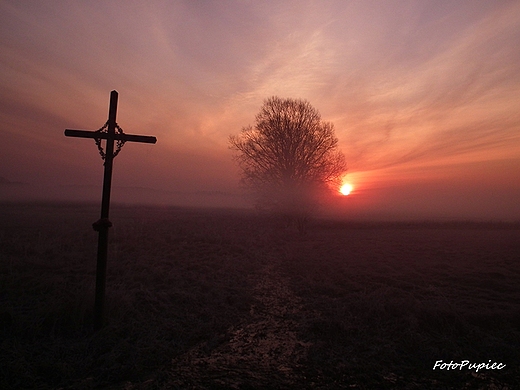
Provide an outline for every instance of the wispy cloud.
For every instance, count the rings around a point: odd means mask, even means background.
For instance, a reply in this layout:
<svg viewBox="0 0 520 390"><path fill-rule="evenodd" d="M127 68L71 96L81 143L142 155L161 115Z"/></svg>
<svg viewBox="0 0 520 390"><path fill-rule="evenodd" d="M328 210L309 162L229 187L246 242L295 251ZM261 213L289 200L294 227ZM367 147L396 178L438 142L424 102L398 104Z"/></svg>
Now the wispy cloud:
<svg viewBox="0 0 520 390"><path fill-rule="evenodd" d="M343 133L345 147L350 149L354 165L361 169L374 168L419 159L436 159L452 154L490 149L509 153L520 150L520 140L517 129L520 124L520 116L512 109L519 102L520 78L519 55L512 42L518 38L520 23L510 15L518 14L518 5L502 8L468 25L445 38L443 45L438 45L436 50L412 62L407 59L394 58L384 62L384 70L377 63L366 69L361 80L343 79L342 89L337 88L333 97L343 103L344 115L339 114L340 104L336 112L338 123L345 129ZM404 49L396 42L396 52L412 51L422 43L408 41Z"/></svg>

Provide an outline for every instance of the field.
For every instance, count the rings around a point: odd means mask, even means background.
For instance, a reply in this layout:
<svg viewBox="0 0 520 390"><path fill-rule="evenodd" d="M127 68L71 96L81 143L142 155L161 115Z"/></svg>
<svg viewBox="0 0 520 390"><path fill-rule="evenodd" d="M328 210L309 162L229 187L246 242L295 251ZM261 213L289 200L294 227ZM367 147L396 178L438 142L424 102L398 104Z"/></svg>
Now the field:
<svg viewBox="0 0 520 390"><path fill-rule="evenodd" d="M112 207L107 285L107 325L99 332L92 331L97 236L90 226L98 217L98 204L0 204L0 389L362 389L515 389L520 383L520 225L500 223L390 223L311 221L305 235L275 218L243 211L117 206ZM503 369L432 369L437 361L506 364Z"/></svg>

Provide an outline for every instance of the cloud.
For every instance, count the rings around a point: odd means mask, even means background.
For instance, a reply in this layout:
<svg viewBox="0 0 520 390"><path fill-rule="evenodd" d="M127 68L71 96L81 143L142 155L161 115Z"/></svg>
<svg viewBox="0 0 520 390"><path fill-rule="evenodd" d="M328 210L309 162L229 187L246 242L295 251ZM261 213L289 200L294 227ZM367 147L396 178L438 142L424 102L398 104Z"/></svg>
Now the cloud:
<svg viewBox="0 0 520 390"><path fill-rule="evenodd" d="M109 91L119 90L118 122L127 133L154 134L160 139L152 153L132 148L134 158L153 153L148 162L154 165L154 185L171 182L171 171L178 180L200 187L199 178L217 177L210 185L238 180L225 162L231 156L227 148L227 138L252 122L264 99L272 95L306 99L321 112L323 119L334 122L351 173L402 169L412 175L412 169L513 158L520 155L520 111L520 51L516 50L520 39L519 3L512 1L394 1L376 2L316 1L216 2L171 1L131 2L68 2L59 0L52 3L6 1L0 2L0 134L13 149L2 156L3 176L12 171L66 181L78 178L61 166L78 156L77 168L84 173L98 155L82 145L72 146L62 135L64 127L96 130L106 121ZM18 140L27 138L35 157L21 164L16 158L23 150ZM143 172L132 179L143 181L150 180ZM214 166L227 166L221 175Z"/></svg>
<svg viewBox="0 0 520 390"><path fill-rule="evenodd" d="M482 150L492 150L509 154L520 151L520 141L517 130L520 123L520 116L512 109L519 101L520 80L519 55L512 42L518 38L519 22L510 16L518 13L518 6L503 7L468 24L444 38L443 45L436 45L436 50L411 61L394 57L384 62L384 70L375 64L367 68L360 79L351 76L339 82L333 98L341 102L336 108L336 120L339 124L345 147L349 149L350 163L360 169L374 169L419 159L435 159L460 153L467 153ZM397 52L408 52L421 45L421 41L412 42L408 39L406 48L394 47ZM343 117L339 112L342 106L344 110Z"/></svg>

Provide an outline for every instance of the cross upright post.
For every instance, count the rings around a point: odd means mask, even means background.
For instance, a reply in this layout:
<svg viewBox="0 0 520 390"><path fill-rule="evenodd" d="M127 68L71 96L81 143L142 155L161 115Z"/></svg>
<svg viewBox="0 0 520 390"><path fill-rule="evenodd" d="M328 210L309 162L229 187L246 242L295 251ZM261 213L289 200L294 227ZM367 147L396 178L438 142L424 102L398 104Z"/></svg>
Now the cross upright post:
<svg viewBox="0 0 520 390"><path fill-rule="evenodd" d="M96 276L96 286L94 316L94 329L98 330L102 328L104 320L106 273L108 253L108 233L109 229L112 225L109 220L109 214L110 198L112 175L113 161L114 139L117 109L118 94L115 90L111 92L110 99L108 123L108 136L106 142L103 185L101 211L101 216L99 221L95 222L93 226L98 232L98 246Z"/></svg>
<svg viewBox="0 0 520 390"><path fill-rule="evenodd" d="M118 97L118 93L115 91L111 91L109 108L108 127L108 136L106 142L103 188L102 197L101 219L107 218L108 220L109 215L110 193L111 187L114 147L114 138L115 132Z"/></svg>
<svg viewBox="0 0 520 390"><path fill-rule="evenodd" d="M156 137L125 134L117 124L116 120L118 97L118 91L111 90L108 120L104 126L97 131L73 130L65 129L65 135L71 137L94 138L104 162L104 172L101 211L101 216L99 220L93 224L94 230L98 231L98 240L95 299L94 316L94 328L96 331L102 328L104 323L105 291L108 250L108 232L112 224L109 219L110 196L113 164L113 159L119 152L124 143L128 141L135 142L156 143ZM104 152L101 147L101 139L106 139L106 146ZM114 141L117 141L117 149L114 153Z"/></svg>

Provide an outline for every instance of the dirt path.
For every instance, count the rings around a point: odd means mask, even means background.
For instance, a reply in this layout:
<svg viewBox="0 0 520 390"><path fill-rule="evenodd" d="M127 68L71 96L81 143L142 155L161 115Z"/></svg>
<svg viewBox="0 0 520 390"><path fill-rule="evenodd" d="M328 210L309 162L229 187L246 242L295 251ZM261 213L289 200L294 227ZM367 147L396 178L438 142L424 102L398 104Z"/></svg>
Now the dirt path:
<svg viewBox="0 0 520 390"><path fill-rule="evenodd" d="M202 389L209 388L252 388L274 385L279 388L301 381L301 363L306 357L310 344L298 340L298 319L302 314L301 299L293 293L279 271L276 263L271 263L264 268L253 291L257 301L251 307L250 312L251 316L248 322L232 328L229 332L231 338L208 353L206 344L197 346L179 358L174 360L169 385L187 389L192 388Z"/></svg>

